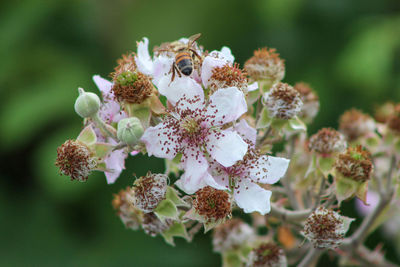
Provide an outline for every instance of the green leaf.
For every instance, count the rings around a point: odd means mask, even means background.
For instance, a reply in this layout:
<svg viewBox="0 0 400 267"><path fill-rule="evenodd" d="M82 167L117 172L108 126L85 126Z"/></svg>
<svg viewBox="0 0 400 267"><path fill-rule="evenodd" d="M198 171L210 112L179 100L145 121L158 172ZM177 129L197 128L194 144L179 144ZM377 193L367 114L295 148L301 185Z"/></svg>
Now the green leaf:
<svg viewBox="0 0 400 267"><path fill-rule="evenodd" d="M96 143L97 139L96 135L91 125L89 125L83 129L77 138L77 140L84 143L89 146L93 145Z"/></svg>
<svg viewBox="0 0 400 267"><path fill-rule="evenodd" d="M224 252L222 256L223 263L223 267L240 267L242 266L242 262L239 254L235 251L226 251L228 252Z"/></svg>
<svg viewBox="0 0 400 267"><path fill-rule="evenodd" d="M177 220L178 218L178 211L175 204L170 200L169 199L165 199L159 203L157 207L154 211L154 212L159 219L164 222L166 218L174 219Z"/></svg>
<svg viewBox="0 0 400 267"><path fill-rule="evenodd" d="M259 129L268 127L271 123L272 120L271 119L269 116L267 109L264 107L261 112L261 115L258 121L257 122L256 128Z"/></svg>

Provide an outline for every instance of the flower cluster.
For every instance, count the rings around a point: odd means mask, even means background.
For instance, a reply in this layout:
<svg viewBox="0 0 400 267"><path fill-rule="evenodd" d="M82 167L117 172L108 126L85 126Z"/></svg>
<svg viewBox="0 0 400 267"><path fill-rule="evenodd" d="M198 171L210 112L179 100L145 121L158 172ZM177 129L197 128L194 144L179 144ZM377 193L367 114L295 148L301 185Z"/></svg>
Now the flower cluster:
<svg viewBox="0 0 400 267"><path fill-rule="evenodd" d="M76 181L85 182L93 171L104 172L107 183L114 183L125 168L125 160L139 153L163 159L166 167L164 173L153 173L151 169L113 197L113 206L124 225L133 230L140 228L150 236L161 235L168 244L174 245L174 238L179 237L191 242L202 227L205 232L213 230L213 249L222 255L224 266L286 266L290 263L301 266L312 266L311 262L324 249L332 249L333 253L355 260L363 257L355 255L374 221L389 206L399 178L400 138L400 106L390 102L377 109L376 119L356 109L347 110L339 119L339 130L324 128L311 136L307 136L307 125L313 121L320 108L318 94L307 84L301 81L293 86L284 82L285 64L275 49L265 47L255 51L253 56L246 61L242 70L228 47L208 52L198 43L201 35L197 34L190 37L160 44L149 51L149 40L145 38L137 43L137 51L122 55L108 80L96 75L92 77L102 96L78 88L79 95L74 106L77 114L84 119L83 129L76 139L68 140L57 149L56 165L61 173ZM379 202L358 231L345 237L352 219L340 215L333 209L340 209L343 201L357 197L365 203L369 187L379 194ZM309 254L299 261L299 256L307 249ZM246 222L238 217L247 212ZM310 242L302 245L304 237Z"/></svg>

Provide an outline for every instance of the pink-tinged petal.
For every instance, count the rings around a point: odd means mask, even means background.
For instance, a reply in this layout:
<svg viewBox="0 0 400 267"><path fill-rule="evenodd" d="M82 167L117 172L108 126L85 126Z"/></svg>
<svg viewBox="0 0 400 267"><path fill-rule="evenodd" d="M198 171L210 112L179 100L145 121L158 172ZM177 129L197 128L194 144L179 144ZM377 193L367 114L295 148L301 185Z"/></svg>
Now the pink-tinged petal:
<svg viewBox="0 0 400 267"><path fill-rule="evenodd" d="M171 82L171 74L169 74L164 76L160 79L156 85L160 93L161 94L167 97L168 101L175 105L178 100L184 96L190 99L197 95L203 100L204 98L204 93L202 88L196 81L191 78L186 76L179 77L178 78L176 74L174 81Z"/></svg>
<svg viewBox="0 0 400 267"><path fill-rule="evenodd" d="M153 70L152 77L153 75L153 80L154 84L158 84L160 79L164 76L168 74L171 70L172 65L174 61L174 58L165 56L163 55L161 55L154 59Z"/></svg>
<svg viewBox="0 0 400 267"><path fill-rule="evenodd" d="M262 216L270 212L270 200L272 192L264 189L257 185L258 184L253 183L246 179L243 179L241 183L238 183L239 189L235 190L234 194L234 198L238 206L244 210L244 212L248 213L255 212L259 212Z"/></svg>
<svg viewBox="0 0 400 267"><path fill-rule="evenodd" d="M218 162L225 167L229 167L236 163L238 160L242 160L247 151L248 145L243 140L236 132L228 130L224 130L219 132L214 132L209 135L209 140L206 144L207 150L214 159Z"/></svg>
<svg viewBox="0 0 400 267"><path fill-rule="evenodd" d="M212 174L213 180L219 185L217 186L213 186L213 185L208 183L208 185L217 189L221 190L225 190L229 189L229 179L228 175L224 174L214 174L214 173Z"/></svg>
<svg viewBox="0 0 400 267"><path fill-rule="evenodd" d="M96 85L102 94L103 98L105 98L105 100L113 99L113 94L111 90L112 86L113 86L112 82L109 81L105 79L98 75L94 75L93 78L93 80Z"/></svg>
<svg viewBox="0 0 400 267"><path fill-rule="evenodd" d="M113 100L109 100L109 101L103 103L99 111L99 114L100 118L108 123L114 122L118 122L122 119L127 117L126 113L120 109L120 104Z"/></svg>
<svg viewBox="0 0 400 267"><path fill-rule="evenodd" d="M148 38L144 37L143 39L144 40L137 43L137 56L135 56L135 61L137 65L138 70L143 73L147 75L153 75L153 62L151 58L148 50L148 46L149 42Z"/></svg>
<svg viewBox="0 0 400 267"><path fill-rule="evenodd" d="M202 82L205 88L207 88L209 86L210 82L211 81L209 81L213 73L212 74L213 69L217 67L221 67L227 64L228 62L224 59L211 56L206 56L202 64L201 74Z"/></svg>
<svg viewBox="0 0 400 267"><path fill-rule="evenodd" d="M213 94L210 98L210 103L206 110L207 114L211 116L216 116L213 120L213 125L221 125L233 121L237 120L241 115L247 112L247 106L245 98L242 92L235 87L230 87L228 88L220 89Z"/></svg>
<svg viewBox="0 0 400 267"><path fill-rule="evenodd" d="M123 169L125 169L125 159L126 159L128 155L122 150L117 150L112 152L106 157L104 161L107 169L111 170L111 172L105 172L106 180L107 178L107 183L110 184L114 183L118 177L119 177Z"/></svg>
<svg viewBox="0 0 400 267"><path fill-rule="evenodd" d="M284 158L262 155L264 156L259 157L256 163L251 166L248 170L249 172L249 176L253 181L261 183L273 184L280 180L285 174L287 170L290 160Z"/></svg>
<svg viewBox="0 0 400 267"><path fill-rule="evenodd" d="M140 140L146 145L146 149L149 156L153 155L160 158L164 158L172 160L176 156L179 145L177 141L177 137L164 123L160 123L154 127L147 128Z"/></svg>
<svg viewBox="0 0 400 267"><path fill-rule="evenodd" d="M250 141L254 144L256 143L257 130L249 126L245 119L241 119L239 123L237 123L234 127L234 129L245 141L246 139Z"/></svg>
<svg viewBox="0 0 400 267"><path fill-rule="evenodd" d="M362 216L366 216L367 215L373 211L377 205L379 200L379 196L376 192L369 190L368 192L367 190L366 200L368 204L369 205L365 205L360 199L356 198L356 203L355 201L356 209Z"/></svg>
<svg viewBox="0 0 400 267"><path fill-rule="evenodd" d="M132 156L137 156L135 155L139 154L140 151L133 151L129 154Z"/></svg>
<svg viewBox="0 0 400 267"><path fill-rule="evenodd" d="M248 91L249 92L257 90L259 87L258 88L258 83L256 82L251 83L253 84L249 84L247 89Z"/></svg>
<svg viewBox="0 0 400 267"><path fill-rule="evenodd" d="M221 52L220 52L225 60L231 63L233 63L235 58L234 57L231 52L231 49L229 47L225 46L224 46L221 48Z"/></svg>
<svg viewBox="0 0 400 267"><path fill-rule="evenodd" d="M200 150L193 149L184 152L186 156L181 165L185 171L181 178L175 183L179 188L188 194L192 194L207 185L206 180L210 181L210 175L208 172L208 163L203 154Z"/></svg>

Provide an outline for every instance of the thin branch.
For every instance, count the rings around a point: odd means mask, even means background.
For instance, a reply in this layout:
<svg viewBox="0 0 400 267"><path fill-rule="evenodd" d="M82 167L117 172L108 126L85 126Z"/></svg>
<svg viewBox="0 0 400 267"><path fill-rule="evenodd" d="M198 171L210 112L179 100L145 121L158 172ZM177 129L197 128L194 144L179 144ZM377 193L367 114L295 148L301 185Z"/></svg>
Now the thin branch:
<svg viewBox="0 0 400 267"><path fill-rule="evenodd" d="M295 222L302 221L308 218L312 212L312 210L310 209L302 210L298 210L294 211L285 209L286 208L278 207L275 203L271 203L271 211L270 213L271 215L279 218L283 221Z"/></svg>
<svg viewBox="0 0 400 267"><path fill-rule="evenodd" d="M289 181L289 176L286 174L281 180L282 183L286 191L286 194L289 200L289 202L292 208L296 210L300 209L299 208L299 206L294 194L294 192L291 186L290 179ZM295 144L295 140L296 136L294 135L290 137L289 142L290 140L290 145L288 154L288 158L291 159L292 159L294 152Z"/></svg>
<svg viewBox="0 0 400 267"><path fill-rule="evenodd" d="M257 143L256 146L259 146L263 144L263 143L269 135L271 133L272 129L271 125L270 127L269 125L266 131L262 137L255 142Z"/></svg>
<svg viewBox="0 0 400 267"><path fill-rule="evenodd" d="M312 248L306 255L302 260L297 266L298 267L307 267L311 266L312 263L316 262L321 255L324 250L320 249Z"/></svg>
<svg viewBox="0 0 400 267"><path fill-rule="evenodd" d="M316 197L312 210L314 210L318 207L324 190L325 186L325 179L323 176L322 179L319 191Z"/></svg>

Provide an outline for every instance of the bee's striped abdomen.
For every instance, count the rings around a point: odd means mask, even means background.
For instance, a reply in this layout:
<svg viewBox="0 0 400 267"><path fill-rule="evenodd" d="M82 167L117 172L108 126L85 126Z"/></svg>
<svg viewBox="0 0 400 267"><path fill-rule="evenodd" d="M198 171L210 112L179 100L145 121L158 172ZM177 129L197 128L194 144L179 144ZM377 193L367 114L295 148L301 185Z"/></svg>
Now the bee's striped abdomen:
<svg viewBox="0 0 400 267"><path fill-rule="evenodd" d="M178 53L175 58L175 63L182 74L189 76L192 72L193 69L192 60L191 56L189 52L180 52L182 53Z"/></svg>

